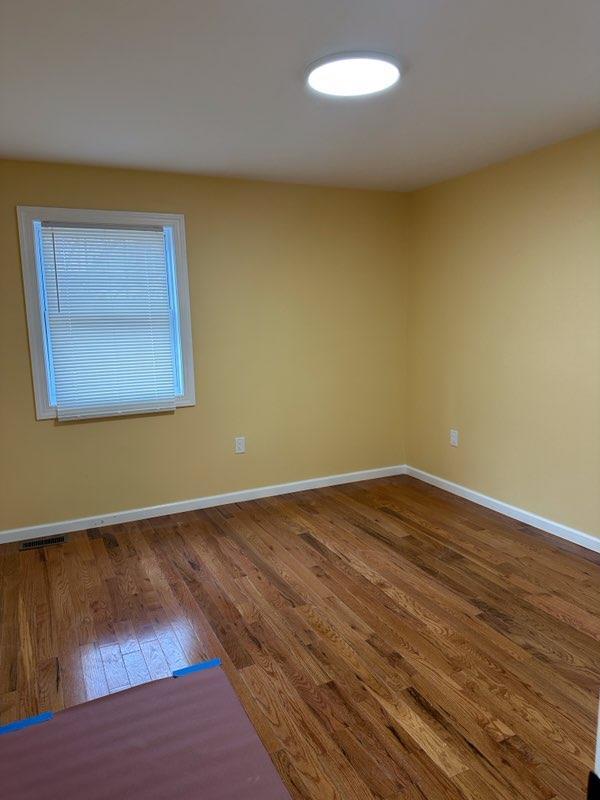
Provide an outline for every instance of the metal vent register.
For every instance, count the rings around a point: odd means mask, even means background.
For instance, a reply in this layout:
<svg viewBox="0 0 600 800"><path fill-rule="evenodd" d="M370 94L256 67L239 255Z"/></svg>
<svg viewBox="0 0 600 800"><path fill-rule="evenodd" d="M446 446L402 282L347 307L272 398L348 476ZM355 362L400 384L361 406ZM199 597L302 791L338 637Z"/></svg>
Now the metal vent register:
<svg viewBox="0 0 600 800"><path fill-rule="evenodd" d="M61 544L67 542L69 539L68 535L59 535L48 537L32 539L21 542L19 549L22 550L37 549L52 545Z"/></svg>

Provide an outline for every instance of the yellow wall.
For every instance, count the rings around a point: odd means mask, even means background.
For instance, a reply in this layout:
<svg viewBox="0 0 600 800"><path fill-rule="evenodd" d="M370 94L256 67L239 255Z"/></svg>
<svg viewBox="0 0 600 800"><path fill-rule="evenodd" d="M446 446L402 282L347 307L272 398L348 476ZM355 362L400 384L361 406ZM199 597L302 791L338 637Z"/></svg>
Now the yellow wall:
<svg viewBox="0 0 600 800"><path fill-rule="evenodd" d="M401 463L411 465L573 527L600 535L600 136L597 132L410 195L292 186L161 173L20 162L0 162L0 488L0 530L163 503L273 483ZM61 424L35 420L15 212L17 204L183 212L186 218L198 405L169 414ZM247 435L248 453L238 457L232 453L234 435ZM449 427L460 429L460 447L449 447Z"/></svg>
<svg viewBox="0 0 600 800"><path fill-rule="evenodd" d="M0 441L0 530L168 502L251 487L404 462L403 363L405 355L405 197L391 193L313 188L149 172L7 161L0 163ZM186 215L186 224L198 405L168 414L62 424L35 420L15 210L17 204L180 212ZM247 455L233 455L233 436L247 435Z"/></svg>
<svg viewBox="0 0 600 800"><path fill-rule="evenodd" d="M408 461L416 467L552 519L600 536L600 131L414 194L410 198L411 255L409 284ZM460 447L452 449L447 441L450 427L460 429Z"/></svg>

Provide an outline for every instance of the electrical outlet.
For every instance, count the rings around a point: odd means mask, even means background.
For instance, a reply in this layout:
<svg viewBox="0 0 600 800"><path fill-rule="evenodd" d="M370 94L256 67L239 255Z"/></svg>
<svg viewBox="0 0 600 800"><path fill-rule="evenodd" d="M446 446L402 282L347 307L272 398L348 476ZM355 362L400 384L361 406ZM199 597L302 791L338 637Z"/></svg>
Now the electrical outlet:
<svg viewBox="0 0 600 800"><path fill-rule="evenodd" d="M458 430L454 429L450 429L450 445L456 448L459 444L459 434Z"/></svg>
<svg viewBox="0 0 600 800"><path fill-rule="evenodd" d="M245 436L234 437L234 452L237 454L242 454L246 452L246 443Z"/></svg>

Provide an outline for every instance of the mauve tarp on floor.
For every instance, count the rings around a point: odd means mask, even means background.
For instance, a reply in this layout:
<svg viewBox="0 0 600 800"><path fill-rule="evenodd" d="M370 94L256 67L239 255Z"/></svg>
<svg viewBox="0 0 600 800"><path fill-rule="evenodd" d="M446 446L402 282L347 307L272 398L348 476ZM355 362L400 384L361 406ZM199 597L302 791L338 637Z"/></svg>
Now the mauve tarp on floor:
<svg viewBox="0 0 600 800"><path fill-rule="evenodd" d="M289 795L222 669L217 667L181 677L159 680L59 712L52 720L0 736L0 795L3 800L201 800L291 800Z"/></svg>

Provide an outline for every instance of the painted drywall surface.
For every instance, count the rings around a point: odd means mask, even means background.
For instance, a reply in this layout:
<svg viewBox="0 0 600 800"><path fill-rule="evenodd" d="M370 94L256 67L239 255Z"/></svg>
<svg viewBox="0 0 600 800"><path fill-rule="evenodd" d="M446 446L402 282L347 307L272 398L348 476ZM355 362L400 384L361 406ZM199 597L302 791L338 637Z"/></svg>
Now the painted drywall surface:
<svg viewBox="0 0 600 800"><path fill-rule="evenodd" d="M250 487L403 462L572 526L600 535L600 132L408 196L275 185L159 173L18 162L0 162L0 376L0 530L166 502ZM162 415L62 424L35 421L22 290L15 207L19 204L181 212L186 214L198 400L196 407ZM248 454L233 455L233 435L248 436ZM409 262L409 375L404 381ZM448 428L460 429L460 447L449 448Z"/></svg>
<svg viewBox="0 0 600 800"><path fill-rule="evenodd" d="M7 161L0 163L0 373L3 381L0 396L0 530L174 501L264 485L401 463L405 460L403 427L405 334L405 197L391 193L313 188L149 172ZM21 204L184 213L186 225L195 362L197 406L166 414L59 424L35 419L15 207ZM247 454L234 456L232 439L239 434L247 436Z"/></svg>
<svg viewBox="0 0 600 800"><path fill-rule="evenodd" d="M600 131L413 194L408 204L411 239L408 311L409 324L407 454L411 465L559 522L600 536ZM459 429L460 446L449 446L449 428Z"/></svg>

